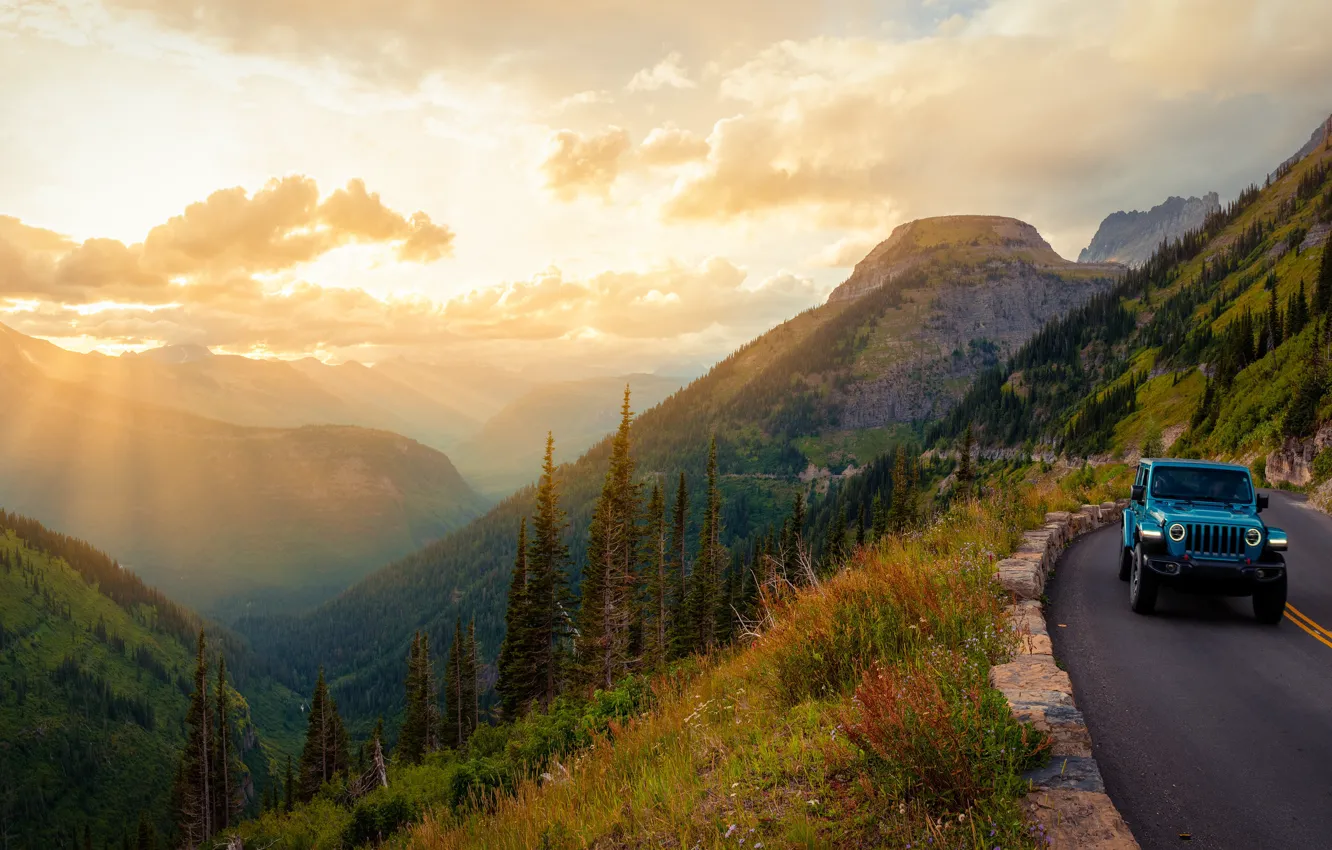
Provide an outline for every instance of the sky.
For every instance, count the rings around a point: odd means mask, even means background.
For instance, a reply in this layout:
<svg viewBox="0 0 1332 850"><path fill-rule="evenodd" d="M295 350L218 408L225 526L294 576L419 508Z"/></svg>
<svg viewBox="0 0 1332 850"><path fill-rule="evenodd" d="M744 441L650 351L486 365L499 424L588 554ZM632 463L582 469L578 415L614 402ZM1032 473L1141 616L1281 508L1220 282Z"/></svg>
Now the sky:
<svg viewBox="0 0 1332 850"><path fill-rule="evenodd" d="M1332 109L1332 4L1293 0L996 0L992 2L643 0L377 0L0 0L0 322L76 350L129 351L170 343L203 344L223 353L373 362L395 355L444 364L476 361L557 374L697 371L778 322L819 303L895 225L928 215L1005 214L1033 223L1062 256L1075 258L1106 214L1215 190L1228 199L1293 152Z"/></svg>

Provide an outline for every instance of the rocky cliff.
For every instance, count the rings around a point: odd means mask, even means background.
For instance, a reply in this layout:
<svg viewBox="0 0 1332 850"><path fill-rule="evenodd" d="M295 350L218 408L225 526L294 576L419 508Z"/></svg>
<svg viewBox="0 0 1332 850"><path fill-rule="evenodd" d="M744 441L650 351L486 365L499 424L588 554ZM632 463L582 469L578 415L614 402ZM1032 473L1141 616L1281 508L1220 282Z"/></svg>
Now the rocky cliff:
<svg viewBox="0 0 1332 850"><path fill-rule="evenodd" d="M1089 246L1080 253L1078 262L1117 262L1133 267L1141 265L1164 240L1170 240L1202 225L1207 215L1220 207L1218 193L1212 192L1200 197L1181 198L1173 196L1148 211L1115 212L1104 219Z"/></svg>
<svg viewBox="0 0 1332 850"><path fill-rule="evenodd" d="M839 427L858 429L931 418L946 412L977 371L1005 357L1053 317L1065 313L1105 287L1125 269L1115 264L1076 264L1059 257L1032 225L1015 219L992 216L951 216L914 221L900 226L857 265L850 277L829 296L829 306L855 301L886 286L895 290L893 306L876 319L869 337L854 363L852 380L843 383L836 399L840 412ZM860 309L862 302L845 306L849 310Z"/></svg>

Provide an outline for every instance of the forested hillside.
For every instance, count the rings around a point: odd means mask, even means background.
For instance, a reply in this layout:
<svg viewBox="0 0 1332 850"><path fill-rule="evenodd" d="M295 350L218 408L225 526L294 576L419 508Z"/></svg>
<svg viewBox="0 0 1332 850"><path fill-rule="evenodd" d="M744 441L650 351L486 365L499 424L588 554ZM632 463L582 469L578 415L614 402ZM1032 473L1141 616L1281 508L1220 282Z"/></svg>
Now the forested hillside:
<svg viewBox="0 0 1332 850"><path fill-rule="evenodd" d="M1284 164L1263 188L1252 186L1227 206L1209 216L1201 228L1160 247L1146 264L1130 273L1109 292L1045 328L1004 363L982 374L952 415L929 431L930 439L945 447L970 425L985 443L1000 445L1043 444L1072 455L1131 452L1260 460L1309 438L1328 417L1328 329L1332 316L1332 179L1332 147L1327 136L1303 158Z"/></svg>
<svg viewBox="0 0 1332 850"><path fill-rule="evenodd" d="M33 520L0 510L0 845L17 848L70 848L119 843L126 835L135 840L141 814L156 832L173 829L171 787L180 750L190 690L191 646L201 622L89 544L49 530ZM250 809L273 781L272 765L299 740L302 701L275 683L262 664L235 635L210 627L216 652L226 657L231 669L232 735L241 766L235 780L239 803Z"/></svg>
<svg viewBox="0 0 1332 850"><path fill-rule="evenodd" d="M148 580L187 604L210 607L226 597L284 607L326 599L384 561L411 552L481 514L485 504L443 454L397 434L347 426L311 426L289 429L243 427L139 403L45 376L5 334L0 339L0 499L9 507L109 548Z"/></svg>
<svg viewBox="0 0 1332 850"><path fill-rule="evenodd" d="M928 263L909 274L886 275L855 298L839 298L805 312L740 348L704 376L636 418L632 426L635 466L642 481L661 481L669 496L682 473L690 495L703 491L709 439L716 437L721 497L720 541L732 553L752 553L759 538L786 520L796 493L810 489L802 478L813 456L843 472L852 461L864 465L902 440L902 428L886 413L849 432L841 423L853 394L906 364L957 363L956 384L940 383L938 392L960 392L967 376L1018 343L1013 338L1109 285L1114 269L1081 269L1026 241L1010 244L991 219L965 217L944 227L924 226ZM441 641L457 617L475 618L482 660L494 660L502 637L507 577L514 559L519 521L533 511L533 489L527 488L500 503L484 517L419 552L390 565L310 614L296 617L248 617L236 623L263 650L283 660L285 681L300 692L311 688L319 665L325 664L339 702L362 730L379 715L399 711L401 667L412 633L419 629ZM580 587L593 504L609 461L610 443L607 439L556 473L570 521L571 589ZM990 314L984 326L948 324L928 340L897 346L892 328L915 326L970 300L990 282L1011 285L1020 277L1036 295L1018 312ZM700 499L690 498L687 539L696 541L703 517ZM912 368L904 368L890 385L929 386Z"/></svg>

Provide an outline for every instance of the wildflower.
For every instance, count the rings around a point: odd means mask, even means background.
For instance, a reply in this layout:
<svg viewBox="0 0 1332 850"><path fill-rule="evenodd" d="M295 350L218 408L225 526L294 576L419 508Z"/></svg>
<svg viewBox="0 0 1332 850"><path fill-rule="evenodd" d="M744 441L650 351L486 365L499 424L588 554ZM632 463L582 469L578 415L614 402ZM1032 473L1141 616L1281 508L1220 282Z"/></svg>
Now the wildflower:
<svg viewBox="0 0 1332 850"><path fill-rule="evenodd" d="M737 829L737 824L731 823L724 836L725 838L729 838Z"/></svg>

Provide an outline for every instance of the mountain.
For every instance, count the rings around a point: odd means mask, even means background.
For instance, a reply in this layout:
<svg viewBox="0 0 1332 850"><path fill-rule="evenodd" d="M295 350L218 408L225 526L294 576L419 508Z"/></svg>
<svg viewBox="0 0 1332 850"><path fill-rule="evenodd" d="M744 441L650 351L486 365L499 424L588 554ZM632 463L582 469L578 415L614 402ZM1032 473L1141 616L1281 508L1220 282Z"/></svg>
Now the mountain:
<svg viewBox="0 0 1332 850"><path fill-rule="evenodd" d="M0 325L0 344L48 377L84 386L97 392L241 425L284 428L323 424L356 425L395 431L444 451L478 428L481 420L445 399L420 392L407 383L353 362L332 367L312 358L295 363L216 354L200 345L171 345L116 357L75 353Z"/></svg>
<svg viewBox="0 0 1332 850"><path fill-rule="evenodd" d="M503 407L534 387L538 382L510 370L475 361L456 361L441 363L426 363L395 356L373 366L374 371L408 386L440 403L464 410L479 424L500 411Z"/></svg>
<svg viewBox="0 0 1332 850"><path fill-rule="evenodd" d="M546 433L553 432L557 439L556 460L561 463L574 460L599 440L614 430L619 420L619 397L626 384L632 388L635 405L642 409L654 406L681 387L681 380L648 374L634 374L625 376L595 378L538 385L507 405L490 418L475 436L456 448L452 454L461 472L484 495L502 497L533 481L541 464Z"/></svg>
<svg viewBox="0 0 1332 850"><path fill-rule="evenodd" d="M1266 187L1251 186L1195 229L1157 250L1150 259L1107 292L1047 326L1004 363L982 374L947 419L930 430L930 439L942 448L969 426L988 444L1015 446L1031 440L1073 455L1133 456L1142 452L1239 460L1276 480L1299 485L1324 483L1332 469L1323 453L1329 442L1328 328L1332 315L1332 146L1316 144L1302 159L1284 164Z"/></svg>
<svg viewBox="0 0 1332 850"><path fill-rule="evenodd" d="M98 846L118 846L125 831L134 829L141 811L157 821L158 830L166 828L172 778L179 755L193 667L195 636L202 622L88 544L51 531L32 520L0 510L0 835L7 847L80 847L85 827ZM233 739L244 764L237 785L252 803L271 782L271 765L298 746L303 723L300 697L276 685L262 663L234 635L209 627L211 647L226 656L231 687L239 692Z"/></svg>
<svg viewBox="0 0 1332 850"><path fill-rule="evenodd" d="M1181 198L1173 196L1148 211L1114 212L1104 219L1089 245L1079 255L1079 262L1116 262L1135 268L1141 266L1163 242L1170 241L1200 227L1208 216L1219 208L1219 196L1215 191L1200 197Z"/></svg>
<svg viewBox="0 0 1332 850"><path fill-rule="evenodd" d="M916 428L909 420L944 408L964 391L969 377L1017 346L1030 329L1104 291L1124 272L1120 266L1088 267L1061 260L1030 227L1011 219L956 217L909 225L893 246L877 250L825 304L799 314L737 350L703 376L638 416L632 428L636 465L643 478L659 477L671 493L681 472L694 495L702 490L709 436L716 435L723 495L723 542L739 551L785 517L795 493L807 490L811 465L865 463ZM262 652L280 653L289 666L288 683L300 691L309 687L320 664L326 665L339 704L361 725L399 710L401 667L413 630L424 629L443 641L457 617L474 618L484 658L493 660L503 633L504 606L519 520L532 511L533 491L529 486L502 501L484 516L435 543L380 570L307 615L247 617L235 623ZM569 513L571 551L583 552L591 510L605 474L609 445L604 439L558 472L563 504ZM699 528L700 506L693 500L690 536ZM576 589L582 565L573 563L571 581ZM910 405L884 402L893 398L911 399ZM894 263L910 266L902 273L887 267Z"/></svg>
<svg viewBox="0 0 1332 850"><path fill-rule="evenodd" d="M1327 119L1314 129L1309 138L1299 150L1277 168L1268 178L1269 182L1279 179L1287 170L1302 160L1321 146L1325 147L1332 143L1332 114Z"/></svg>
<svg viewBox="0 0 1332 850"><path fill-rule="evenodd" d="M485 504L443 454L397 434L349 426L247 427L211 420L93 390L88 384L53 380L25 357L26 345L11 332L0 338L0 503L104 545L174 597L202 606L217 606L224 598L263 599L270 605L304 604L328 597L384 561L406 554L481 514Z"/></svg>

